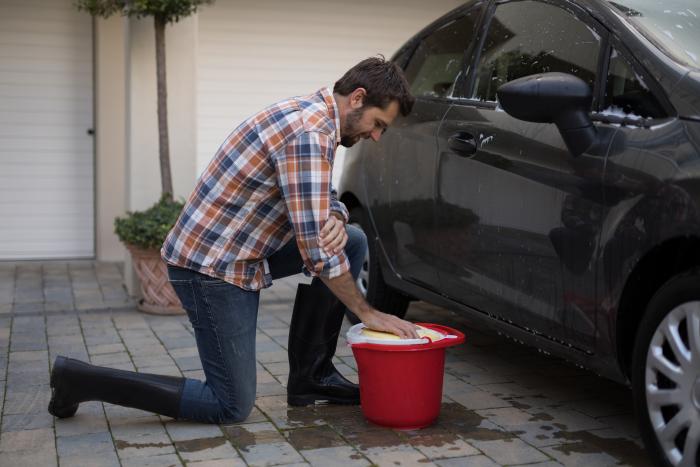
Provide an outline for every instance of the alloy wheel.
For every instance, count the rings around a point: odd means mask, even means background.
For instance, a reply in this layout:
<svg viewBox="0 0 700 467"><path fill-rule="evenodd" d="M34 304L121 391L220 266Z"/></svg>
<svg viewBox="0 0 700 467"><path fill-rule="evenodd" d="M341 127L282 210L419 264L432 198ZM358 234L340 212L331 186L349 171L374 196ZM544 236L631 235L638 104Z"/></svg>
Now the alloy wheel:
<svg viewBox="0 0 700 467"><path fill-rule="evenodd" d="M647 354L645 376L645 390L647 406L650 421L659 445L672 465L677 466L696 466L700 460L698 449L700 442L700 300L684 303L672 309L660 323L653 334Z"/></svg>

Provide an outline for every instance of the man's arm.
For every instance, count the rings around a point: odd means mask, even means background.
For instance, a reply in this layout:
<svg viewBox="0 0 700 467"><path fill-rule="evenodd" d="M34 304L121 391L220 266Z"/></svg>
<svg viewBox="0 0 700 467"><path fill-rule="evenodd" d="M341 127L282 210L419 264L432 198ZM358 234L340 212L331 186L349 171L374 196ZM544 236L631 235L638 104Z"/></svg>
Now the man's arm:
<svg viewBox="0 0 700 467"><path fill-rule="evenodd" d="M330 215L331 200L330 193L331 169L327 154L331 142L328 136L310 131L299 135L281 151L273 155L277 176L278 185L287 208L289 218L305 268L312 275L320 275L328 277L335 277L349 270L349 264L344 252L327 251L319 243L319 235L322 228L329 218L336 222L336 218Z"/></svg>
<svg viewBox="0 0 700 467"><path fill-rule="evenodd" d="M415 325L409 322L392 315L387 314L373 308L364 298L357 287L350 273L346 272L332 279L321 277L321 279L324 283L338 299L350 309L367 327L375 330L389 332L397 335L403 338L418 338Z"/></svg>
<svg viewBox="0 0 700 467"><path fill-rule="evenodd" d="M317 276L328 286L332 293L362 320L365 325L377 330L391 332L401 336L415 336L415 326L394 316L383 313L371 307L364 299L349 272L349 263L342 248L336 254L335 249L340 246L335 241L321 246L320 233L324 224L331 222L336 226L328 229L345 228L344 223L337 220L331 209L331 167L328 161L327 152L331 150L331 142L327 135L310 132L298 136L295 141L274 157L279 187L288 210L289 219L294 231L301 256L307 270L311 274ZM329 238L342 239L342 235L331 233Z"/></svg>
<svg viewBox="0 0 700 467"><path fill-rule="evenodd" d="M345 224L349 221L349 213L346 206L342 202L338 200L337 195L337 191L331 182L330 189L330 206L331 214L335 216Z"/></svg>

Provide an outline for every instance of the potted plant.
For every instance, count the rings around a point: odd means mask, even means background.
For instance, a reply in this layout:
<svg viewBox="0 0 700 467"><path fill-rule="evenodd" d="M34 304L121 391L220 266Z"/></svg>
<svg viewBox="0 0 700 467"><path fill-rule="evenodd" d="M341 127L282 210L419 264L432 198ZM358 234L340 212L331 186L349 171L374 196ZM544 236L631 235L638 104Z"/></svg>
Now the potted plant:
<svg viewBox="0 0 700 467"><path fill-rule="evenodd" d="M159 156L162 192L161 199L153 206L144 212L129 212L126 217L115 219L116 233L131 253L135 270L139 278L144 298L139 303L139 310L155 313L182 313L180 303L167 280L167 270L159 255L159 250L166 235L176 220L183 205L173 200L173 193L169 151L167 107L165 48L165 34L166 26L194 13L200 5L213 2L210 0L76 0L75 5L80 10L86 11L92 15L106 18L116 14L137 18L152 17L154 21L156 61L157 105Z"/></svg>
<svg viewBox="0 0 700 467"><path fill-rule="evenodd" d="M126 216L115 218L115 233L128 249L133 259L133 266L138 276L143 298L138 301L137 305L140 310L151 313L160 314L180 314L184 312L176 295L168 281L167 270L159 252L167 234L177 219L183 207L183 203L175 200L164 194L159 201L145 211L127 212Z"/></svg>

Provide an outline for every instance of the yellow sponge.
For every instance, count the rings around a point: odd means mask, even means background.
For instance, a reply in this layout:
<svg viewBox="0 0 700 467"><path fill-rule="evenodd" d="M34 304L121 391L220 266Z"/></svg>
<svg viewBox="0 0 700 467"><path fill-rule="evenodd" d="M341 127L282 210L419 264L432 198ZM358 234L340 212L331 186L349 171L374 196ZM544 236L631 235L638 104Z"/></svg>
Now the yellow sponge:
<svg viewBox="0 0 700 467"><path fill-rule="evenodd" d="M402 338L394 334L386 332L372 330L368 328L363 328L360 333L366 337L375 339L398 340ZM433 341L439 340L445 337L444 335L435 331L421 326L417 326L417 333L420 338L429 337Z"/></svg>

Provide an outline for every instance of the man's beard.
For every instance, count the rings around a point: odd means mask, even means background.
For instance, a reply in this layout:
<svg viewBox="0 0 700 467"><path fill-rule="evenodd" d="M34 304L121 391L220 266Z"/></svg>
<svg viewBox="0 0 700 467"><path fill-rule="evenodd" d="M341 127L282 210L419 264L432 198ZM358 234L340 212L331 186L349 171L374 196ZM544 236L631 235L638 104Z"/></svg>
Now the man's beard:
<svg viewBox="0 0 700 467"><path fill-rule="evenodd" d="M350 147L357 143L361 137L361 135L357 130L357 124L361 119L364 111L363 108L359 108L352 111L347 115L346 120L341 130L341 139L340 144L345 147Z"/></svg>

